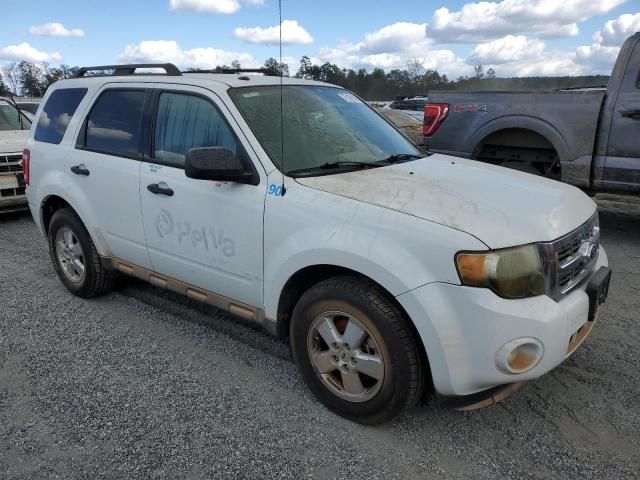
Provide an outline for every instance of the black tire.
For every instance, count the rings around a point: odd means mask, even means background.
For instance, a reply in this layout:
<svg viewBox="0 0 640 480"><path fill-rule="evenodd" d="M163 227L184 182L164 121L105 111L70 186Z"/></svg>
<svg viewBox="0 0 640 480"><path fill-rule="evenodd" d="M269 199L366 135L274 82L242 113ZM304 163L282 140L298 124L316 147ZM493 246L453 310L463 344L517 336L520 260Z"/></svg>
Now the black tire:
<svg viewBox="0 0 640 480"><path fill-rule="evenodd" d="M304 293L294 308L290 329L291 347L297 364L307 385L322 403L337 414L362 424L377 424L394 418L417 403L423 392L425 369L418 341L408 320L382 289L373 282L354 276L338 276L318 283ZM338 384L343 373L339 370L328 375L321 375L311 361L313 338L319 339L318 330L313 327L323 314L329 312L342 311L368 329L376 343L384 360L384 377L376 383L376 394L365 401L352 401L342 398L321 378L336 374ZM363 382L370 379L358 372ZM352 370L358 370L357 366L351 365ZM339 332L338 323L332 321Z"/></svg>
<svg viewBox="0 0 640 480"><path fill-rule="evenodd" d="M116 273L105 269L102 264L97 249L84 225L73 209L69 208L64 208L55 212L51 219L48 232L48 240L50 255L57 274L61 281L70 292L82 298L90 298L105 293L113 288L116 277ZM56 241L59 231L66 229L71 231L81 248L84 267L84 272L79 280L73 281L65 272L57 253L56 246Z"/></svg>

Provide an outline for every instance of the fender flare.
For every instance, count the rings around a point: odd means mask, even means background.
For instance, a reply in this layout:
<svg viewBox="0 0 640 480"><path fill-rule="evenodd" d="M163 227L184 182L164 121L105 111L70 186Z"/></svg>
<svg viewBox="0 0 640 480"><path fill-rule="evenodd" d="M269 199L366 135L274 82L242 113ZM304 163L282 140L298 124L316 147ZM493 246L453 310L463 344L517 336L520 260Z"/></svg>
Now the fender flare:
<svg viewBox="0 0 640 480"><path fill-rule="evenodd" d="M561 162L569 161L569 148L561 134L553 125L539 118L521 115L511 115L492 120L483 125L472 134L466 141L468 146L467 150L471 153L472 157L478 153L477 149L488 136L501 130L510 129L521 129L531 131L540 135L549 141L553 146Z"/></svg>

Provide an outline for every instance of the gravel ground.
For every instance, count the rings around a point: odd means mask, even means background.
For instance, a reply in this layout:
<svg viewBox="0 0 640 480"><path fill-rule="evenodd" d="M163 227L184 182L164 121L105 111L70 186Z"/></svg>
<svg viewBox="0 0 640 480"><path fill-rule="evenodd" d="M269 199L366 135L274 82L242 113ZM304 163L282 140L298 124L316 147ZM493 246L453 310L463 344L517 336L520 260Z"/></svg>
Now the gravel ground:
<svg viewBox="0 0 640 480"><path fill-rule="evenodd" d="M133 281L125 281L116 292L88 302L68 294L54 274L45 244L28 215L0 217L0 479L87 478L342 478L352 475L368 479L385 478L638 478L640 474L640 356L640 200L607 197L600 199L603 239L614 273L608 305L587 343L558 369L530 384L497 406L474 412L449 411L432 404L417 408L390 424L366 428L329 413L310 395L297 372L286 346L228 315Z"/></svg>

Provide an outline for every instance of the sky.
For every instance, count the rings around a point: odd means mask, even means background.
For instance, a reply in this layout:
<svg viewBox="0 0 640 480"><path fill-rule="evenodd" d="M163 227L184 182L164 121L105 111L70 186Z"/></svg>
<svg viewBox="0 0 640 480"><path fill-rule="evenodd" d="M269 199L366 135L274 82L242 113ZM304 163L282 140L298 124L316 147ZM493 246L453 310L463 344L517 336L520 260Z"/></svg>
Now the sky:
<svg viewBox="0 0 640 480"><path fill-rule="evenodd" d="M403 0L282 0L283 59L294 73L303 54L309 56L314 63L330 62L346 68L384 69L405 68L409 60L416 59L450 78L473 74L473 66L480 63L495 70L501 76L609 74L620 47L627 36L640 30L640 0L496 0L492 2ZM246 68L261 66L268 57L278 58L279 17L277 0L0 0L3 19L0 31L0 65L23 60L75 66L143 62L172 62L183 68L211 68L237 60Z"/></svg>

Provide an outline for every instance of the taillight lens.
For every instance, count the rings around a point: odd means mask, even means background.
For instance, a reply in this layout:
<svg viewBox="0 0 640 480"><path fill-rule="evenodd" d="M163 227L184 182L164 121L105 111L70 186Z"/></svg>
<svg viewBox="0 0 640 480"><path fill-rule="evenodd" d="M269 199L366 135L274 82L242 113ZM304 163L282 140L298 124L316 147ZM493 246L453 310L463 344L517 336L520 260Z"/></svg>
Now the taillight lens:
<svg viewBox="0 0 640 480"><path fill-rule="evenodd" d="M30 181L30 152L27 148L23 150L21 165L22 164L23 169L24 173L24 181L25 185L29 185Z"/></svg>
<svg viewBox="0 0 640 480"><path fill-rule="evenodd" d="M423 135L426 136L430 136L434 134L448 115L449 108L449 104L443 103L427 103L424 112Z"/></svg>

